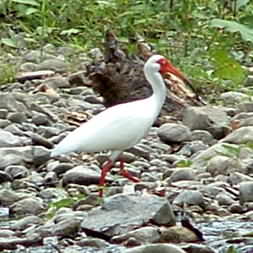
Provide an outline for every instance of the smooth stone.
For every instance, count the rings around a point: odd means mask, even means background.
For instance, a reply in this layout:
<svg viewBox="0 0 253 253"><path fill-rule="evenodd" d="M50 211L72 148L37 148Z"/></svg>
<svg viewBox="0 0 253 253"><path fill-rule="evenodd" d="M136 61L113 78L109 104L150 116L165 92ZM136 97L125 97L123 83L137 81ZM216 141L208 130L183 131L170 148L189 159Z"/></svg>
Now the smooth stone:
<svg viewBox="0 0 253 253"><path fill-rule="evenodd" d="M20 123L18 124L25 122L27 119L26 115L24 114L26 113L18 112L11 112L13 113L9 113L7 117L7 121L8 120L15 123Z"/></svg>
<svg viewBox="0 0 253 253"><path fill-rule="evenodd" d="M177 246L173 244L155 243L157 244L148 244L132 248L125 250L124 253L186 253L186 251L185 251L178 246Z"/></svg>
<svg viewBox="0 0 253 253"><path fill-rule="evenodd" d="M30 215L32 216L28 216L23 218L16 221L12 224L11 225L11 229L15 230L19 230L20 231L24 230L33 225L41 225L43 222L43 220L37 216Z"/></svg>
<svg viewBox="0 0 253 253"><path fill-rule="evenodd" d="M11 208L12 213L18 216L37 215L38 215L43 211L45 210L45 207L42 200L39 198L32 197L28 197L28 198L23 199L16 202L12 204L10 208Z"/></svg>
<svg viewBox="0 0 253 253"><path fill-rule="evenodd" d="M22 146L24 143L20 137L13 134L7 131L0 129L0 145L1 149L3 147L9 147Z"/></svg>
<svg viewBox="0 0 253 253"><path fill-rule="evenodd" d="M220 98L225 105L236 105L242 102L250 101L251 97L245 94L240 92L230 91L228 92L222 93L220 96Z"/></svg>
<svg viewBox="0 0 253 253"><path fill-rule="evenodd" d="M190 129L186 126L180 124L170 123L165 123L167 124L163 124L158 130L158 133L157 133L160 139L165 143L174 143L174 142L178 143L187 141L191 140L191 133Z"/></svg>
<svg viewBox="0 0 253 253"><path fill-rule="evenodd" d="M253 202L253 181L248 181L250 182L243 182L239 184L239 192L240 190L239 199L241 204L243 204L247 202Z"/></svg>
<svg viewBox="0 0 253 253"><path fill-rule="evenodd" d="M5 172L9 174L13 179L18 179L23 178L27 176L28 176L29 172L29 171L25 166L19 165L11 165L5 168Z"/></svg>
<svg viewBox="0 0 253 253"><path fill-rule="evenodd" d="M132 231L128 231L130 232L117 236L115 236L112 238L112 242L115 243L121 243L130 239L134 238L138 243L138 245L145 243L152 243L159 242L160 238L160 235L159 230L157 227L145 226L147 227L138 228ZM123 243L126 244L128 243Z"/></svg>
<svg viewBox="0 0 253 253"><path fill-rule="evenodd" d="M178 196L174 199L173 204L178 205L188 204L189 205L196 205L203 206L205 205L205 201L203 196L202 193L196 190L187 190L189 191L184 191L180 192Z"/></svg>
<svg viewBox="0 0 253 253"><path fill-rule="evenodd" d="M221 142L237 144L245 144L253 142L253 126L244 126L246 127L241 127L235 130L231 133L221 140Z"/></svg>
<svg viewBox="0 0 253 253"><path fill-rule="evenodd" d="M192 130L206 130L210 132L215 138L219 139L225 136L228 130L229 120L229 118L227 114L224 109L225 108L214 106L205 106L199 107L189 106L191 107L186 107L184 111L183 112L183 124L187 126Z"/></svg>
<svg viewBox="0 0 253 253"><path fill-rule="evenodd" d="M62 60L54 58L55 59L49 59L45 60L37 65L37 70L51 70L59 73L63 73L68 71L69 66L70 65Z"/></svg>
<svg viewBox="0 0 253 253"><path fill-rule="evenodd" d="M179 169L174 169L168 180L170 182L175 182L183 180L195 180L195 173L193 169L189 168L177 168Z"/></svg>
<svg viewBox="0 0 253 253"><path fill-rule="evenodd" d="M93 170L86 166L82 166L80 165L69 170L64 174L63 179L63 185L74 184L88 185L93 184L98 184L99 182L100 174L96 171Z"/></svg>

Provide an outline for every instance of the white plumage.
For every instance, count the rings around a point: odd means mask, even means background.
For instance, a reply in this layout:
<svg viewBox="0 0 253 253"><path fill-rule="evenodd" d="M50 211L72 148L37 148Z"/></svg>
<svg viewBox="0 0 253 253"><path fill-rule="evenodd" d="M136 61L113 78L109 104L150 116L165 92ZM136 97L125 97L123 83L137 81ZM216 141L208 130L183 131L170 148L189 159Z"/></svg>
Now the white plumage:
<svg viewBox="0 0 253 253"><path fill-rule="evenodd" d="M125 150L133 146L141 140L147 133L159 114L166 97L166 88L161 74L169 72L181 78L182 74L176 69L172 65L169 61L162 56L158 55L152 55L144 65L144 73L146 78L151 85L154 93L148 98L111 107L95 116L90 120L83 124L68 135L52 150L51 155L52 157L71 152L89 152L112 151L108 162L102 169L102 177L109 171L117 157ZM105 182L103 177L100 182L102 184Z"/></svg>

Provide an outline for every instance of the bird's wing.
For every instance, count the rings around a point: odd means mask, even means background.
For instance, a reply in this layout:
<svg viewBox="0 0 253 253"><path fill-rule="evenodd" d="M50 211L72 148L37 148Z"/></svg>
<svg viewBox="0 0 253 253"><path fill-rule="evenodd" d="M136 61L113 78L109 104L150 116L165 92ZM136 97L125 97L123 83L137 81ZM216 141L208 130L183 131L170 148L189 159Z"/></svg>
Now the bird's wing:
<svg viewBox="0 0 253 253"><path fill-rule="evenodd" d="M83 124L78 128L72 132L57 145L53 151L53 155L57 155L75 151L93 152L97 152L105 150L124 150L136 144L147 132L153 123L154 120L152 114L148 110L148 106L145 100L122 104L110 108L97 115L87 122Z"/></svg>

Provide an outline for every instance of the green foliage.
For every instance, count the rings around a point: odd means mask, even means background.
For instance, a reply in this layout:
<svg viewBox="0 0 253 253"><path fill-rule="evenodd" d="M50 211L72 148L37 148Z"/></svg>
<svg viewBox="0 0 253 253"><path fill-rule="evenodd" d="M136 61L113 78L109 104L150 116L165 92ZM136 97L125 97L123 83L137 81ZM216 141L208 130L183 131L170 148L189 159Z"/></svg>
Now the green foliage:
<svg viewBox="0 0 253 253"><path fill-rule="evenodd" d="M224 143L223 145L219 147L219 151L217 148L216 152L221 155L233 158L238 157L239 157L240 153L241 147L237 145L229 144Z"/></svg>
<svg viewBox="0 0 253 253"><path fill-rule="evenodd" d="M253 40L253 15L252 11L253 2L248 0L225 1L209 0L186 0L178 1L156 0L68 0L60 1L38 0L0 0L1 30L1 37L0 46L20 49L21 47L13 34L23 33L28 47L41 46L49 42L58 45L71 44L79 48L88 49L103 46L105 30L109 29L114 30L124 46L131 52L135 50L133 37L139 34L155 47L156 51L167 56L188 75L194 80L194 85L203 89L203 85L213 91L218 91L241 88L245 79L245 73L241 66L244 62L251 62L249 55Z"/></svg>
<svg viewBox="0 0 253 253"><path fill-rule="evenodd" d="M4 63L0 63L0 85L3 84L10 83L14 81L15 81L16 74L16 70L14 66L11 64Z"/></svg>

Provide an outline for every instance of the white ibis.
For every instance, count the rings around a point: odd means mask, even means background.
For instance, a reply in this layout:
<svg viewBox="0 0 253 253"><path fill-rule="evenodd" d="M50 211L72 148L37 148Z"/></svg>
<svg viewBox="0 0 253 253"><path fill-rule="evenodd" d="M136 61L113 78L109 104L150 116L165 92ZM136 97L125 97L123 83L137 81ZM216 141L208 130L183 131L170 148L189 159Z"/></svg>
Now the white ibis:
<svg viewBox="0 0 253 253"><path fill-rule="evenodd" d="M166 87L162 75L163 74L169 73L176 76L185 81L188 81L181 72L172 65L165 57L158 55L152 55L147 61L144 66L144 73L146 78L151 85L154 93L148 98L114 106L100 113L87 122L83 124L68 135L52 150L51 157L71 152L90 152L111 151L111 154L108 160L102 168L99 184L104 185L107 172L112 168L116 160L123 151L133 146L141 140L147 133L153 124L160 112L161 108L164 103L166 95ZM120 163L120 174L135 182L140 180L124 170L123 160ZM103 195L101 191L99 195Z"/></svg>

